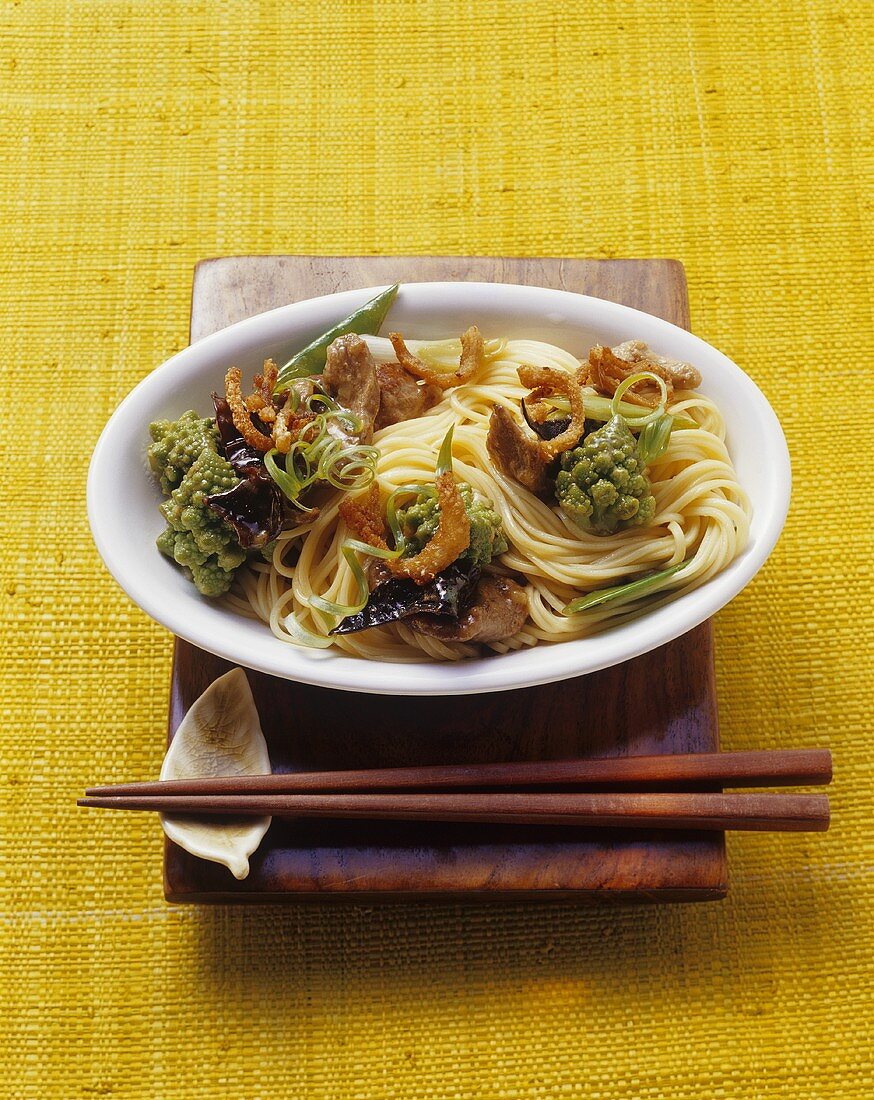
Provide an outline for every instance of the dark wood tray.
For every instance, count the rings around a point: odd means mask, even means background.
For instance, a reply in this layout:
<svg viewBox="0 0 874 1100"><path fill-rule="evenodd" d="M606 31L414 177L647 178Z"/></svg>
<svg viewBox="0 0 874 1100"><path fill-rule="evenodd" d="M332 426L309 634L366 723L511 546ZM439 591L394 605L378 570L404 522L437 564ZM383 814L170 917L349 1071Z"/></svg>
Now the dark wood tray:
<svg viewBox="0 0 874 1100"><path fill-rule="evenodd" d="M164 867L165 897L172 902L259 902L333 898L366 901L408 898L475 899L607 899L669 901L712 900L726 895L727 871L723 834L591 830L351 821L273 822L245 880L238 883L224 867L203 861L166 842ZM413 699L335 692L248 672L275 771L714 750L719 747L710 623L655 651L615 668L553 685L489 695ZM683 266L674 260L618 261L427 257L235 257L201 262L195 273L191 321L192 341L250 315L293 301L334 291L397 281L472 280L529 283L587 293L628 304L688 327L688 311ZM177 639L173 664L169 724L170 738L193 700L230 665Z"/></svg>

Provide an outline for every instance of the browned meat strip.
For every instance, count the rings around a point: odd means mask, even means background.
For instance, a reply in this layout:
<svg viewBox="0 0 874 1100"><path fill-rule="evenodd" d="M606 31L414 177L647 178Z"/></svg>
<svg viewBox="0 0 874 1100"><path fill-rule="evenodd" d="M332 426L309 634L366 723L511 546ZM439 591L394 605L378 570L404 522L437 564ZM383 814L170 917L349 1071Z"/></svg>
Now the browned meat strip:
<svg viewBox="0 0 874 1100"><path fill-rule="evenodd" d="M547 492L549 486L546 472L549 464L541 449L539 440L527 433L504 406L496 405L491 415L487 440L488 451L498 468L506 475L536 494Z"/></svg>
<svg viewBox="0 0 874 1100"><path fill-rule="evenodd" d="M671 382L676 389L694 389L701 385L701 373L691 364L672 358L662 356L652 351L644 341L636 340L628 340L612 349L616 356L636 365L641 369L651 369L665 380Z"/></svg>
<svg viewBox="0 0 874 1100"><path fill-rule="evenodd" d="M356 334L348 334L335 340L328 349L325 368L322 375L323 382L329 393L345 408L361 420L361 429L357 434L362 442L369 443L372 438L374 424L380 407L380 390L377 378L375 362L364 340Z"/></svg>
<svg viewBox="0 0 874 1100"><path fill-rule="evenodd" d="M524 588L512 580L502 576L486 574L479 581L473 605L465 616L456 621L444 616L417 615L407 620L414 630L447 641L479 642L484 643L504 640L513 636L521 629L527 617L527 601Z"/></svg>
<svg viewBox="0 0 874 1100"><path fill-rule="evenodd" d="M439 387L417 381L398 363L377 364L376 374L381 396L379 411L374 426L378 429L420 416L442 399L442 392Z"/></svg>

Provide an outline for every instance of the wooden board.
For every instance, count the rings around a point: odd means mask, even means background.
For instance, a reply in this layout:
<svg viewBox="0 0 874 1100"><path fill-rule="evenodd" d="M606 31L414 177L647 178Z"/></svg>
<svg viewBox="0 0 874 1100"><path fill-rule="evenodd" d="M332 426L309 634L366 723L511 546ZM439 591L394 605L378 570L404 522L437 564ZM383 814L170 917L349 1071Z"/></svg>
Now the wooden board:
<svg viewBox="0 0 874 1100"><path fill-rule="evenodd" d="M243 881L238 883L225 868L190 856L168 841L165 848L165 895L172 902L253 902L335 898L358 901L410 898L475 899L605 899L671 901L709 900L724 897L728 885L723 834L619 831L351 821L274 822ZM498 694L414 699L337 692L248 673L276 771L700 751L719 748L710 623L653 652L609 670L552 685ZM591 294L628 304L689 327L683 266L672 260L622 261L422 257L241 257L205 261L196 268L191 321L192 341L250 315L290 302L334 291L397 281L474 280L529 283ZM169 723L170 737L194 699L230 665L177 639L173 665Z"/></svg>

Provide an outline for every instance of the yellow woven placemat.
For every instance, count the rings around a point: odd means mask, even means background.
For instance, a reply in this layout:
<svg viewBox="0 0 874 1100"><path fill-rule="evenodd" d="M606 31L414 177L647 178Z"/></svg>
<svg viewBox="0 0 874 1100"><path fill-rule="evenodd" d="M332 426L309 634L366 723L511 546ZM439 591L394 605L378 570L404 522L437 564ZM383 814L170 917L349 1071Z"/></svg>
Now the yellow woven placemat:
<svg viewBox="0 0 874 1100"><path fill-rule="evenodd" d="M2 1094L12 1097L602 1097L870 1097L874 1084L867 1038L872 937L869 744L872 667L871 317L873 8L859 2L509 2L505 0L165 4L32 0L0 7L0 265L6 348L0 380L3 515L2 958ZM783 420L794 460L795 499L782 543L759 579L717 619L723 743L732 748L830 744L835 752L834 825L829 835L731 838L731 898L715 906L648 909L169 909L161 898L159 829L153 819L77 813L72 800L91 779L156 775L162 750L171 639L123 598L100 566L87 532L83 494L88 453L111 410L136 381L185 342L192 264L207 254L259 252L671 255L686 261L695 329L744 365L768 393Z"/></svg>

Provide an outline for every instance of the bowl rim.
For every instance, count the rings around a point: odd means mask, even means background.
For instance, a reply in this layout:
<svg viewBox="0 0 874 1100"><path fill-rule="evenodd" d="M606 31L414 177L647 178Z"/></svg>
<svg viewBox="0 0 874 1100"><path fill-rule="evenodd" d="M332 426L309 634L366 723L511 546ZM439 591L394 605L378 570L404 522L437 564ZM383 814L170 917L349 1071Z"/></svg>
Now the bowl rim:
<svg viewBox="0 0 874 1100"><path fill-rule="evenodd" d="M457 293L459 286L473 295L498 291L507 296L507 308L515 296L525 296L527 309L542 295L546 307L566 304L569 308L597 310L603 325L632 322L641 338L654 342L648 333L663 334L690 347L688 359L717 357L734 375L745 404L764 426L763 446L776 488L759 536L725 569L693 591L677 597L635 620L632 645L621 624L592 636L456 662L378 662L320 651L313 653L280 641L262 624L275 649L248 660L221 634L202 629L186 620L184 601L179 605L126 569L101 503L109 483L105 457L111 452L119 426L148 393L159 389L167 376L191 360L212 359L212 351L240 341L255 346L273 336L277 325L306 311L311 322L326 327L384 289L384 285L342 291L288 304L248 317L194 342L153 369L124 398L105 425L92 452L87 481L87 510L94 543L110 574L135 604L176 636L237 665L319 687L368 693L417 696L482 693L532 687L592 672L629 660L667 643L700 625L733 599L755 577L778 541L788 512L791 489L790 457L782 427L770 403L752 379L732 360L693 333L659 317L613 301L568 291L515 283L436 281L404 284L400 292L414 295L426 288L432 295Z"/></svg>

